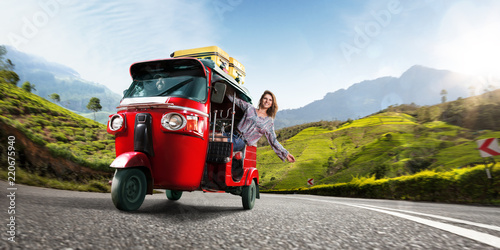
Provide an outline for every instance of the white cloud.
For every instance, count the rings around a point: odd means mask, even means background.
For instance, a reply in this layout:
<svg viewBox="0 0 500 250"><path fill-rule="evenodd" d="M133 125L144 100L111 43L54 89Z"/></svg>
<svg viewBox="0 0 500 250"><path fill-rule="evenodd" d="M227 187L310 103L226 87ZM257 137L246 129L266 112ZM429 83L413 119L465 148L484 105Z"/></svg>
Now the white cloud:
<svg viewBox="0 0 500 250"><path fill-rule="evenodd" d="M192 2L174 1L95 1L77 2L69 1L64 4L54 0L47 1L9 2L0 4L0 9L11 11L1 13L3 22L8 19L12 25L0 27L1 34L16 34L22 38L21 42L15 43L7 36L0 37L0 44L12 45L22 51L42 56L48 60L64 64L78 71L84 79L101 83L118 93L127 87L130 82L128 71L129 65L137 61L164 58L168 58L172 51L189 47L205 46L215 42L218 38L213 26L214 15L207 11L207 1ZM34 27L30 33L22 31L30 31L30 27ZM48 17L46 22L44 16Z"/></svg>

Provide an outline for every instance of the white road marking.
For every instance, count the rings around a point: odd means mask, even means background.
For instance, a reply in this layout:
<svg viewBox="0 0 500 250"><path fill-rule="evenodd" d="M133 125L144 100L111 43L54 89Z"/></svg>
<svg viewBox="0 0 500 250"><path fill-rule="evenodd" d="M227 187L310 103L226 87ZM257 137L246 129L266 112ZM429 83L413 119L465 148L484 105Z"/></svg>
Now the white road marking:
<svg viewBox="0 0 500 250"><path fill-rule="evenodd" d="M409 220L446 231L492 246L500 249L500 238L492 235L456 226L444 223L422 218L388 210L394 210L396 209L391 209L379 207L368 205L358 205L341 202L300 197L284 196L289 198L324 202L355 207L371 210L395 216ZM417 214L441 219L445 218L449 221L461 221L461 223L466 222L459 220L445 217L441 216L432 215L402 210L396 210L403 212ZM498 227L486 225L490 229L497 230ZM478 224L483 225L484 228L484 224L468 222L469 225Z"/></svg>
<svg viewBox="0 0 500 250"><path fill-rule="evenodd" d="M379 208L387 210L397 211L412 214L420 215L449 221L458 223L465 224L492 230L500 231L500 227L492 225L485 224L468 221L464 220L447 217L436 215L422 213L404 210L381 207L378 207L370 205L363 204L363 206Z"/></svg>

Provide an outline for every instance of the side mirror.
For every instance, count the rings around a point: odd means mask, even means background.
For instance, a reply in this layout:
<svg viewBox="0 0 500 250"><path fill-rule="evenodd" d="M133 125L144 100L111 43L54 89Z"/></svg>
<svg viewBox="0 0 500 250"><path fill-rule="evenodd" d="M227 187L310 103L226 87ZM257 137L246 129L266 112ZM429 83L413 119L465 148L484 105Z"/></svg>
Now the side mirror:
<svg viewBox="0 0 500 250"><path fill-rule="evenodd" d="M223 83L219 82L215 82L212 88L211 101L211 102L220 104L221 103L223 102L226 90L226 85Z"/></svg>

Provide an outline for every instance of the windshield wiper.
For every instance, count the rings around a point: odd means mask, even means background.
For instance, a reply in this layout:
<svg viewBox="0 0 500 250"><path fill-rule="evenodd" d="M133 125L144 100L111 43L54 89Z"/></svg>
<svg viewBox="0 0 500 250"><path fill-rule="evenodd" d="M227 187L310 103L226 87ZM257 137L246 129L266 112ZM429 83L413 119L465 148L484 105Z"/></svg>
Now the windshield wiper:
<svg viewBox="0 0 500 250"><path fill-rule="evenodd" d="M180 88L188 83L192 82L193 80L193 78L191 78L186 80L185 80L179 83L178 83L164 91L157 95L158 96L162 96L172 91L174 91Z"/></svg>

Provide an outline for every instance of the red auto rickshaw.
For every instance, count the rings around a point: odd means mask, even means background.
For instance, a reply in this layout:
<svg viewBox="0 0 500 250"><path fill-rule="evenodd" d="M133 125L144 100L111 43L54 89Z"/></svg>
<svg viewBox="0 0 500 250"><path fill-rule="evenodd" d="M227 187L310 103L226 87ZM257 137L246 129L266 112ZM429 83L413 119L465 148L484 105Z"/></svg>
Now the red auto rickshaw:
<svg viewBox="0 0 500 250"><path fill-rule="evenodd" d="M172 58L159 60L134 63L129 69L133 81L129 88L125 91L117 112L109 117L107 132L115 135L116 149L116 158L110 166L116 169L112 182L111 193L114 205L121 210L130 211L138 209L142 204L147 194L153 194L153 189L166 189L166 195L169 200L179 200L185 191L225 192L242 196L243 209L252 209L259 194L259 176L256 167L256 147L248 146L241 152L233 152L231 137L223 138L214 138L224 132L232 134L244 113L225 96L226 90L232 89L239 98L251 103L251 97L246 89L211 60L191 58Z"/></svg>

